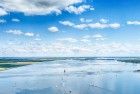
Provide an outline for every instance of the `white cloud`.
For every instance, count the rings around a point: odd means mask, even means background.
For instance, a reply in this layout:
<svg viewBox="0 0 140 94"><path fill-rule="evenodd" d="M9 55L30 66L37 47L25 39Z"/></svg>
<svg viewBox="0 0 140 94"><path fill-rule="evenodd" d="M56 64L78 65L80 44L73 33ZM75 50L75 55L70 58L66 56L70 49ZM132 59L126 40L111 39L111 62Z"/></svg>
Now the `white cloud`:
<svg viewBox="0 0 140 94"><path fill-rule="evenodd" d="M86 35L81 38L88 39L92 37L90 35Z"/></svg>
<svg viewBox="0 0 140 94"><path fill-rule="evenodd" d="M92 42L88 39L85 38L81 39L81 42L86 42L84 43L90 42Z"/></svg>
<svg viewBox="0 0 140 94"><path fill-rule="evenodd" d="M111 23L113 24L109 24L109 27L116 29L120 28L120 24L118 23Z"/></svg>
<svg viewBox="0 0 140 94"><path fill-rule="evenodd" d="M57 27L53 26L51 27L50 27L47 29L51 32L58 32L59 30Z"/></svg>
<svg viewBox="0 0 140 94"><path fill-rule="evenodd" d="M15 35L21 35L31 37L33 37L35 34L31 32L24 32L26 33L22 32L24 31L18 30L14 29L16 30L8 30L4 32Z"/></svg>
<svg viewBox="0 0 140 94"><path fill-rule="evenodd" d="M91 23L87 25L91 28L96 28L101 29L110 27L106 24L96 23Z"/></svg>
<svg viewBox="0 0 140 94"><path fill-rule="evenodd" d="M99 34L96 34L92 35L86 35L82 37L81 41L84 42L99 41L102 41L106 39L103 35Z"/></svg>
<svg viewBox="0 0 140 94"><path fill-rule="evenodd" d="M16 18L13 18L12 21L15 22L20 22L20 20Z"/></svg>
<svg viewBox="0 0 140 94"><path fill-rule="evenodd" d="M106 39L107 38L105 38L100 34L96 34L92 36L94 39L98 41L98 40L102 40L102 41Z"/></svg>
<svg viewBox="0 0 140 94"><path fill-rule="evenodd" d="M25 14L26 15L44 15L52 13L60 14L62 10L71 5L82 2L82 0L0 0L1 3L0 4L1 9L0 10L2 12L1 15L6 15L8 11L9 12L20 12Z"/></svg>
<svg viewBox="0 0 140 94"><path fill-rule="evenodd" d="M58 41L65 42L69 42L74 43L78 41L77 39L73 38L62 38L57 40L60 40Z"/></svg>
<svg viewBox="0 0 140 94"><path fill-rule="evenodd" d="M132 55L140 54L140 45L138 44L122 43L115 43L117 42L111 43L99 43L93 44L95 43L90 44L90 47L87 43L83 43L83 45L80 45L77 43L74 44L69 42L69 46L66 42L61 42L56 41L47 43L43 42L44 43L40 43L40 41L36 42L38 41L32 42L27 41L24 43L20 43L19 45L16 41L14 44L15 45L8 45L8 43L5 43L5 45L3 45L3 49L1 46L0 49L0 54L1 56L4 52L5 55L9 55L14 56L12 55L21 56L134 56Z"/></svg>
<svg viewBox="0 0 140 94"><path fill-rule="evenodd" d="M8 14L4 9L0 8L0 16L3 16Z"/></svg>
<svg viewBox="0 0 140 94"><path fill-rule="evenodd" d="M34 36L34 33L30 32L28 32L23 35L27 36L32 37Z"/></svg>
<svg viewBox="0 0 140 94"><path fill-rule="evenodd" d="M127 24L130 25L140 25L140 21L127 21Z"/></svg>
<svg viewBox="0 0 140 94"><path fill-rule="evenodd" d="M62 24L63 25L72 27L78 29L83 29L88 28L95 29L93 28L98 29L111 28L116 29L120 28L120 24L118 23L98 23L100 22L94 23L84 23L76 24L72 22L68 21L59 21L61 25ZM83 21L85 21L85 19L80 19Z"/></svg>
<svg viewBox="0 0 140 94"><path fill-rule="evenodd" d="M83 29L88 27L87 24L77 24L79 25L75 25L74 28L79 29Z"/></svg>
<svg viewBox="0 0 140 94"><path fill-rule="evenodd" d="M107 28L111 28L115 29L120 28L120 24L118 23L105 24L99 23L91 23L87 25L91 28L94 28L102 29Z"/></svg>
<svg viewBox="0 0 140 94"><path fill-rule="evenodd" d="M80 18L81 23L82 22L85 22L85 18Z"/></svg>
<svg viewBox="0 0 140 94"><path fill-rule="evenodd" d="M103 35L99 34L95 34L93 35L86 35L80 38L73 38L69 37L65 38L61 38L57 39L59 42L66 43L78 43L76 44L81 43L83 43L81 42L88 44L94 41L102 41L106 39Z"/></svg>
<svg viewBox="0 0 140 94"><path fill-rule="evenodd" d="M39 38L35 38L36 41L41 41L41 39Z"/></svg>
<svg viewBox="0 0 140 94"><path fill-rule="evenodd" d="M90 10L94 10L94 8L92 6L88 5L82 5L78 7L73 6L69 6L65 9L70 13L81 14L82 13L89 9Z"/></svg>
<svg viewBox="0 0 140 94"><path fill-rule="evenodd" d="M103 23L107 23L109 21L106 19L102 19L104 18L100 19L100 22Z"/></svg>
<svg viewBox="0 0 140 94"><path fill-rule="evenodd" d="M9 30L5 32L8 33L16 35L20 35L25 34L20 30Z"/></svg>
<svg viewBox="0 0 140 94"><path fill-rule="evenodd" d="M93 34L93 38L102 38L103 36L99 34L95 34L94 36Z"/></svg>
<svg viewBox="0 0 140 94"><path fill-rule="evenodd" d="M94 20L90 19L80 18L80 21L84 23L84 22L89 23L93 21Z"/></svg>
<svg viewBox="0 0 140 94"><path fill-rule="evenodd" d="M0 23L6 23L6 20L2 19L0 19Z"/></svg>
<svg viewBox="0 0 140 94"><path fill-rule="evenodd" d="M59 21L60 24L67 26L74 26L74 23L73 23L69 21Z"/></svg>

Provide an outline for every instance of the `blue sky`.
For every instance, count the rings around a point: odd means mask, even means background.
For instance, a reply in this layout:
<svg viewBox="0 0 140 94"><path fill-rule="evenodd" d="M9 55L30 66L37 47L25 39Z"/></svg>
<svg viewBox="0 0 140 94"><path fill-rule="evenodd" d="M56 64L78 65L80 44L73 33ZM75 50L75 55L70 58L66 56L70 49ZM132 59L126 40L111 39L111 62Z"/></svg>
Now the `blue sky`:
<svg viewBox="0 0 140 94"><path fill-rule="evenodd" d="M139 56L140 54L140 15L139 11L140 7L140 1L136 0L51 0L53 1L47 0L4 0L0 0L0 46L0 56L22 56L26 57L31 56Z"/></svg>

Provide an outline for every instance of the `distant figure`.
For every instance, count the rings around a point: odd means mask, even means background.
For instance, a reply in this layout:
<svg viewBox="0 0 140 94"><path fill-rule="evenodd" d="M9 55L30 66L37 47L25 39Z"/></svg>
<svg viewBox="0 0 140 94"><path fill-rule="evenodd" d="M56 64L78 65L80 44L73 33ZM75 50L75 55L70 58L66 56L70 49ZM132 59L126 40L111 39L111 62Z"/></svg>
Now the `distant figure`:
<svg viewBox="0 0 140 94"><path fill-rule="evenodd" d="M64 68L64 74L66 72Z"/></svg>
<svg viewBox="0 0 140 94"><path fill-rule="evenodd" d="M69 91L70 94L71 94L72 91Z"/></svg>

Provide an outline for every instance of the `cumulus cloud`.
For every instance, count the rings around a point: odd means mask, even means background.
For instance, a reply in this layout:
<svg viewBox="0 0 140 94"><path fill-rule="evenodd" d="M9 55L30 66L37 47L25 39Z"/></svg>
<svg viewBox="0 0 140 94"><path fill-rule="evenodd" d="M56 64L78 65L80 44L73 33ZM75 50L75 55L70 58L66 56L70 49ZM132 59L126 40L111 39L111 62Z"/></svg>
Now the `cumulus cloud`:
<svg viewBox="0 0 140 94"><path fill-rule="evenodd" d="M84 38L79 41L84 42L86 43L89 42L92 42L88 39Z"/></svg>
<svg viewBox="0 0 140 94"><path fill-rule="evenodd" d="M1 15L6 15L8 11L9 12L20 12L25 14L26 15L44 15L52 13L60 14L62 12L60 11L71 5L82 2L82 0L0 0L1 4L0 2L0 8L1 6L0 11Z"/></svg>
<svg viewBox="0 0 140 94"><path fill-rule="evenodd" d="M100 19L100 22L103 23L107 23L109 21L106 19L102 19L104 18Z"/></svg>
<svg viewBox="0 0 140 94"><path fill-rule="evenodd" d="M35 41L41 41L41 38L35 38Z"/></svg>
<svg viewBox="0 0 140 94"><path fill-rule="evenodd" d="M127 21L127 24L130 25L140 25L140 21Z"/></svg>
<svg viewBox="0 0 140 94"><path fill-rule="evenodd" d="M2 19L0 19L0 23L6 23L6 20Z"/></svg>
<svg viewBox="0 0 140 94"><path fill-rule="evenodd" d="M16 35L20 35L25 34L20 30L9 30L5 32L7 33Z"/></svg>
<svg viewBox="0 0 140 94"><path fill-rule="evenodd" d="M71 43L69 43L69 45L63 42L53 41L55 42L44 43L40 43L40 41L36 42L32 42L26 41L26 43L19 43L18 45L18 42L10 44L5 43L5 47L3 44L4 48L0 47L0 55L2 55L4 53L6 55L12 54L10 55L13 56L13 54L19 56L94 56L113 56L132 55L139 54L140 52L140 45L138 44L137 43L134 47L133 45L135 44L123 43L115 43L117 42L105 44L106 43L99 43L93 44L95 43L89 45L85 43L82 44L84 45L80 45L76 43L75 44Z"/></svg>
<svg viewBox="0 0 140 94"><path fill-rule="evenodd" d="M30 32L24 32L26 33L22 32L24 31L18 30L14 29L16 30L9 30L5 31L6 33L16 35L21 35L31 37L35 36L34 35L34 33Z"/></svg>
<svg viewBox="0 0 140 94"><path fill-rule="evenodd" d="M86 36L81 37L80 41L86 43L90 43L92 39L93 38L89 35L84 35Z"/></svg>
<svg viewBox="0 0 140 94"><path fill-rule="evenodd" d="M10 21L16 22L20 22L20 20L16 18L14 18Z"/></svg>
<svg viewBox="0 0 140 94"><path fill-rule="evenodd" d="M84 23L84 22L89 23L93 21L94 20L90 19L80 18L80 21Z"/></svg>
<svg viewBox="0 0 140 94"><path fill-rule="evenodd" d="M68 37L56 39L58 40L58 42L62 43L60 42L65 43L78 43L76 44L81 43L84 42L82 43L87 43L87 44L92 42L95 41L99 41L97 42L101 41L105 41L103 40L108 39L106 38L101 34L96 34L92 35L86 35L80 38Z"/></svg>
<svg viewBox="0 0 140 94"><path fill-rule="evenodd" d="M92 37L90 35L86 35L81 38L88 39Z"/></svg>
<svg viewBox="0 0 140 94"><path fill-rule="evenodd" d="M98 41L102 41L106 39L108 38L106 38L101 34L95 34L93 35L86 35L82 37L81 41L83 42L87 42Z"/></svg>
<svg viewBox="0 0 140 94"><path fill-rule="evenodd" d="M74 38L60 38L62 39L58 39L58 41L65 42L69 42L73 43L78 42L78 40Z"/></svg>
<svg viewBox="0 0 140 94"><path fill-rule="evenodd" d="M30 32L28 32L23 35L27 36L32 37L34 36L34 33Z"/></svg>
<svg viewBox="0 0 140 94"><path fill-rule="evenodd" d="M113 24L109 24L109 27L116 29L120 28L120 24L118 23L111 23Z"/></svg>
<svg viewBox="0 0 140 94"><path fill-rule="evenodd" d="M50 27L47 29L51 32L58 32L59 30L57 27L53 26L51 27Z"/></svg>
<svg viewBox="0 0 140 94"><path fill-rule="evenodd" d="M82 5L78 7L72 6L68 6L66 9L69 13L80 14L86 11L87 10L94 10L94 8L92 6L88 5Z"/></svg>
<svg viewBox="0 0 140 94"><path fill-rule="evenodd" d="M8 14L4 9L0 8L0 16L3 16Z"/></svg>
<svg viewBox="0 0 140 94"><path fill-rule="evenodd" d="M88 28L88 24L78 24L72 27L75 27L73 28L79 29L83 29Z"/></svg>
<svg viewBox="0 0 140 94"><path fill-rule="evenodd" d="M104 29L104 28L113 28L113 29L117 29L120 28L120 24L119 23L99 23L98 21L97 23L81 23L81 24L76 24L69 21L67 21L68 22L71 23L71 25L67 23L67 24L65 22L66 22L66 21L61 21L61 23L59 23L65 25L65 26L70 26L70 27L76 28L76 29L85 29L85 28L91 28L91 29ZM64 23L65 23L65 24Z"/></svg>
<svg viewBox="0 0 140 94"><path fill-rule="evenodd" d="M87 25L91 28L94 28L102 29L107 28L111 28L115 29L120 28L120 24L118 23L105 24L99 23L91 23Z"/></svg>
<svg viewBox="0 0 140 94"><path fill-rule="evenodd" d="M74 23L73 23L69 21L59 21L60 24L67 26L74 26Z"/></svg>
<svg viewBox="0 0 140 94"><path fill-rule="evenodd" d="M105 40L107 38L105 38L100 34L96 34L92 36L95 40Z"/></svg>

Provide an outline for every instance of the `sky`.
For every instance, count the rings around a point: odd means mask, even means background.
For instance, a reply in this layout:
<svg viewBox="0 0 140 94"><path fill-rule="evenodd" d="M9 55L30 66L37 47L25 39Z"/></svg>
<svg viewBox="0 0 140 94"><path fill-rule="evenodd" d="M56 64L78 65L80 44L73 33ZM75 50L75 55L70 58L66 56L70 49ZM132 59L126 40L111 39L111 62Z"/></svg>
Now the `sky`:
<svg viewBox="0 0 140 94"><path fill-rule="evenodd" d="M140 56L140 15L139 11L140 7L140 0L0 0L0 57L39 57L54 56L58 57L69 56L126 56Z"/></svg>

